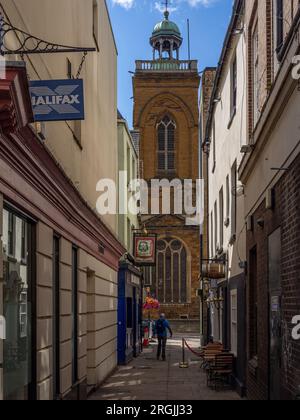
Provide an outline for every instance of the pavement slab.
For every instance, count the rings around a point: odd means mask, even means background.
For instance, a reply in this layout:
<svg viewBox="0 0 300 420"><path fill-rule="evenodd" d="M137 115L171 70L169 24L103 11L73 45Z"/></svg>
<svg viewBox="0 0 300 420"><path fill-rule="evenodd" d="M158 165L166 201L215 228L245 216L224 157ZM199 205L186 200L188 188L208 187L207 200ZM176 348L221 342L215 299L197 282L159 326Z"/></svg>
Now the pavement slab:
<svg viewBox="0 0 300 420"><path fill-rule="evenodd" d="M236 392L229 390L217 392L210 389L206 386L206 375L200 367L200 363L192 353L186 353L187 359L189 363L189 368L185 369L179 369L182 352L181 347L182 337L176 336L168 341L167 356L166 362L156 360L156 344L152 343L139 357L135 359L127 366L119 367L115 373L109 377L105 383L95 392L88 398L92 400L123 401L127 400L148 401L184 401L207 400L240 400L239 396ZM196 336L189 336L187 339L190 346L199 352L200 337Z"/></svg>

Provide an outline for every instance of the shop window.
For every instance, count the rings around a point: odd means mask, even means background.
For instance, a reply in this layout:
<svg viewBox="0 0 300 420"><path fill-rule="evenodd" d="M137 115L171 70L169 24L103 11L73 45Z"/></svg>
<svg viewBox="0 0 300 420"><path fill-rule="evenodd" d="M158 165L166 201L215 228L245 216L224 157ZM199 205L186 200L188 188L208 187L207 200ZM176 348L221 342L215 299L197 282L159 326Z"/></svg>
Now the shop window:
<svg viewBox="0 0 300 420"><path fill-rule="evenodd" d="M54 236L53 241L53 336L54 340L53 351L53 394L55 399L60 397L60 392L60 240L58 236Z"/></svg>
<svg viewBox="0 0 300 420"><path fill-rule="evenodd" d="M35 264L33 260L35 254L34 245L34 225L24 217L9 208L4 208L3 213L3 233L2 237L3 247L3 294L0 295L3 300L1 304L6 322L6 339L3 343L3 394L5 400L20 400L35 398L35 366L33 362L35 351L35 295L34 268Z"/></svg>
<svg viewBox="0 0 300 420"><path fill-rule="evenodd" d="M76 384L78 380L78 251L76 247L73 247L72 250L72 385Z"/></svg>

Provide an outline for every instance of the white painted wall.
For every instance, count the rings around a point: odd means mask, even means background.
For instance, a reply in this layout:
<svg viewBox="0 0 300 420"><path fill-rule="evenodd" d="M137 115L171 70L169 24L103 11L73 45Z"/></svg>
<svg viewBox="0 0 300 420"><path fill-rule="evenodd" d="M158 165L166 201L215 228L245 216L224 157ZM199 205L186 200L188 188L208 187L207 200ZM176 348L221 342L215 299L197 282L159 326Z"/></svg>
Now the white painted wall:
<svg viewBox="0 0 300 420"><path fill-rule="evenodd" d="M46 145L91 207L95 210L97 197L96 184L102 178L117 179L117 53L105 0L4 0L0 3L13 25L40 38L59 44L83 47L97 47L93 35L93 1L98 3L98 43L101 51L88 54L81 76L84 80L86 118L81 124L81 139L82 151L74 139L71 131L65 122L48 122L45 127ZM67 57L71 62L75 78L82 58L81 52L72 54L53 54L25 56L29 76L31 80L63 79L67 79ZM102 218L115 232L117 229L117 217L109 215ZM78 134L78 123L68 122L71 128ZM12 47L16 45L16 38L12 35L9 42ZM8 56L7 60L21 60L20 56Z"/></svg>
<svg viewBox="0 0 300 420"><path fill-rule="evenodd" d="M236 36L236 46L232 46L231 51L231 57L227 60L227 64L223 71L223 76L220 91L221 101L216 104L214 118L215 124L216 160L215 170L213 171L214 162L213 153L213 144L211 143L209 162L209 216L214 210L215 202L217 202L218 225L213 224L213 239L211 236L212 229L210 216L209 225L210 240L214 241L215 229L217 229L218 242L220 245L219 220L219 193L222 187L224 196L224 221L226 217L226 204L227 198L226 189L226 177L229 176L230 193L229 224L227 227L223 224L224 239L223 246L224 252L228 252L229 258L229 279L243 272L239 267L239 259L245 261L245 238L244 219L244 196L237 197L237 216L236 241L230 246L230 242L232 234L231 222L231 208L233 201L233 197L231 189L231 168L237 160L237 168L243 156L241 152L241 146L246 144L246 101L247 97L246 92L246 49L244 35ZM231 76L231 65L234 55L234 51L236 51L237 61L237 107L236 114L230 126L229 125L230 120ZM216 251L215 246L212 253L210 245L210 258L216 257Z"/></svg>
<svg viewBox="0 0 300 420"><path fill-rule="evenodd" d="M127 171L127 184L138 177L138 157L134 147L132 138L127 124L125 120L119 119L118 122L118 149L119 171ZM133 231L139 227L138 216L132 215L129 211L127 214L118 214L118 235L120 240L127 250L131 253L133 252ZM130 191L128 194L128 199L130 199ZM130 225L130 229L126 228ZM121 184L119 188L122 188Z"/></svg>

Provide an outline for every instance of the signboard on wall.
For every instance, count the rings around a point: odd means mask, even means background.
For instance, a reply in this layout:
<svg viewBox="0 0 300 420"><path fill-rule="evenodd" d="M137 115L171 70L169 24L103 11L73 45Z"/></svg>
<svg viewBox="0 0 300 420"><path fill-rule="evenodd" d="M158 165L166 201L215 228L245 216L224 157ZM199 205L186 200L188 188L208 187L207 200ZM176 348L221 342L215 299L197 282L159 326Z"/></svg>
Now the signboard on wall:
<svg viewBox="0 0 300 420"><path fill-rule="evenodd" d="M78 120L84 120L84 97L83 80L79 79L69 79L67 80L54 80L32 81L30 83L30 90L34 117L35 121L55 121Z"/></svg>
<svg viewBox="0 0 300 420"><path fill-rule="evenodd" d="M156 266L156 247L157 235L150 235L134 234L134 254L135 262L137 266Z"/></svg>

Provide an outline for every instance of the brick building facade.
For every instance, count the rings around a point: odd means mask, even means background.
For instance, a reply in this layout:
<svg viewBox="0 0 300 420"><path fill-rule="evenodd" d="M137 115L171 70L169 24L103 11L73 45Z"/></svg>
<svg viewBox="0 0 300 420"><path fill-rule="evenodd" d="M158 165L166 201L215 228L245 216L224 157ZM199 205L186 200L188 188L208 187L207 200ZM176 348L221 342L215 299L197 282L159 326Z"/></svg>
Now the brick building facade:
<svg viewBox="0 0 300 420"><path fill-rule="evenodd" d="M300 313L299 252L300 215L299 211L300 163L299 120L300 98L296 80L292 76L294 56L299 55L300 14L298 1L249 1L245 5L248 81L248 149L239 167L239 174L245 190L245 218L247 234L246 247L248 265L246 286L247 300L247 394L249 399L295 399L299 397L300 377L300 341L292 338L292 318Z"/></svg>
<svg viewBox="0 0 300 420"><path fill-rule="evenodd" d="M133 79L134 97L134 128L140 132L140 145L141 177L150 185L152 179L182 180L187 179L192 180L194 184L199 175L198 121L199 117L198 105L199 77L196 61L179 61L179 52L182 40L178 26L169 20L169 14L166 10L164 20L155 27L150 42L153 47L153 61L137 61L135 75ZM147 230L158 234L158 246L157 265L148 276L148 284L152 289L152 293L157 296L168 318L185 325L189 322L190 328L199 331L199 301L196 291L199 287L199 261L200 235L198 226L187 226L185 214L173 214L168 215L156 214L142 217ZM158 52L159 58L154 57ZM173 58L176 52L177 58Z"/></svg>
<svg viewBox="0 0 300 420"><path fill-rule="evenodd" d="M236 203L236 213L231 213L228 223L232 224L232 216L236 217L236 234L230 238L229 246L233 251L233 258L228 258L228 278L226 283L222 282L224 303L222 312L213 310L213 316L209 314L213 339L221 342L237 356L235 373L237 387L241 386L249 399L263 400L298 399L300 392L300 341L293 337L293 318L300 315L299 252L300 206L300 131L299 127L300 103L298 74L293 67L299 55L300 17L299 2L280 0L243 1L235 0L233 18L228 30L212 91L210 86L211 70L203 73L203 104L201 108L202 140L204 155L203 170L208 190L205 195L205 207L210 210L205 214L204 243L208 249L202 254L214 259L220 245L226 245L222 223L224 202L222 186L225 179L233 179L226 174L227 146L230 141L230 153L234 154L237 165L236 183L227 190L227 200L237 192ZM233 123L226 125L231 104L235 104ZM210 95L210 110L205 107L205 96ZM234 302L231 298L236 288L237 292ZM238 120L239 108L244 115ZM238 340L232 340L234 331ZM232 310L232 301L237 311ZM241 104L242 97L246 103Z"/></svg>
<svg viewBox="0 0 300 420"><path fill-rule="evenodd" d="M248 333L249 337L248 348L249 355L258 354L257 361L250 361L248 372L248 396L252 399L268 399L275 392L282 398L293 398L299 392L300 370L300 345L291 338L291 320L296 314L300 314L300 288L299 281L300 271L299 267L300 223L300 214L299 210L300 202L300 156L299 154L287 172L273 188L273 209L266 209L266 199L262 202L252 216L253 230L249 230L247 236L247 247L249 254L249 272L247 298L249 303L248 320ZM279 341L279 351L278 356L270 354L272 344L270 340L272 322L277 329L276 337ZM279 368L275 389L269 388L270 374L270 368L273 356ZM276 327L276 317L270 316L268 302L274 306L270 309L274 311L281 300L281 322ZM272 282L277 281L273 271L275 266L279 268L279 286L274 295L272 291ZM276 246L280 261L272 262L272 245ZM256 301L257 309L257 316L253 311L253 301ZM255 281L257 290L252 289ZM280 299L277 304L277 295ZM258 323L259 329L254 325Z"/></svg>

